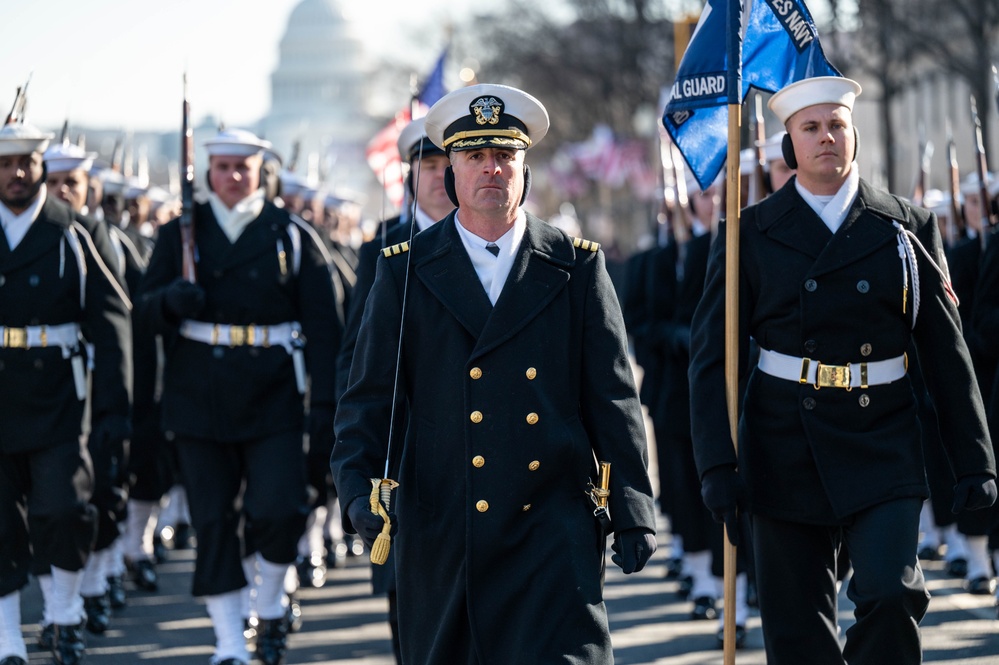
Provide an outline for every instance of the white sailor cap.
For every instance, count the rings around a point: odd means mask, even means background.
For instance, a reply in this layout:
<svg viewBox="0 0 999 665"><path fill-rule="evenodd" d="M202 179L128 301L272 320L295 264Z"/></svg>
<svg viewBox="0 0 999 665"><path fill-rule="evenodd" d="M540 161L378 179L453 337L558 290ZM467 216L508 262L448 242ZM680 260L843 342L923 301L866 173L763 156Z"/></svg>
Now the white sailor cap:
<svg viewBox="0 0 999 665"><path fill-rule="evenodd" d="M21 155L27 155L35 152L44 153L54 135L53 133L45 133L32 125L24 123L11 123L0 128L0 156Z"/></svg>
<svg viewBox="0 0 999 665"><path fill-rule="evenodd" d="M416 159L424 158L434 155L441 155L445 152L436 146L428 137L425 125L425 118L421 117L411 122L403 128L397 141L397 148L402 160L409 163Z"/></svg>
<svg viewBox="0 0 999 665"><path fill-rule="evenodd" d="M141 196L145 196L148 190L147 184L137 177L129 177L125 179L124 198L129 199L137 199Z"/></svg>
<svg viewBox="0 0 999 665"><path fill-rule="evenodd" d="M861 86L855 81L844 77L834 76L825 76L804 79L788 85L777 92L768 100L768 107L784 125L796 111L810 106L829 103L843 106L852 112L856 97L861 93Z"/></svg>
<svg viewBox="0 0 999 665"><path fill-rule="evenodd" d="M97 152L87 152L84 148L72 143L65 142L52 145L45 151L43 157L48 173L56 173L67 172L82 169L89 173L97 156Z"/></svg>
<svg viewBox="0 0 999 665"><path fill-rule="evenodd" d="M783 160L782 144L783 138L787 132L782 130L767 138L762 144L764 151L765 159L767 163L778 160ZM757 143L758 147L761 144Z"/></svg>
<svg viewBox="0 0 999 665"><path fill-rule="evenodd" d="M226 129L221 131L213 138L203 143L209 156L228 156L245 157L262 153L271 148L271 143L260 138L248 130L238 129Z"/></svg>
<svg viewBox="0 0 999 665"><path fill-rule="evenodd" d="M950 216L951 196L939 189L931 188L926 191L922 198L922 207L935 213L939 216Z"/></svg>
<svg viewBox="0 0 999 665"><path fill-rule="evenodd" d="M302 192L308 185L307 179L296 173L287 169L283 169L280 173L282 195L287 196L293 196Z"/></svg>
<svg viewBox="0 0 999 665"><path fill-rule="evenodd" d="M963 195L979 195L981 190L980 181L977 171L967 175L960 185L960 190ZM999 179L992 173L986 172L985 182L987 191L990 197L999 194Z"/></svg>
<svg viewBox="0 0 999 665"><path fill-rule="evenodd" d="M541 140L548 131L550 121L545 107L534 97L516 88L495 84L479 84L458 89L448 94L435 103L425 118L426 133L432 142L444 151L460 151L481 148L527 149Z"/></svg>
<svg viewBox="0 0 999 665"><path fill-rule="evenodd" d="M740 170L741 174L745 175L751 172L756 168L757 160L757 151L753 148L747 148L740 151Z"/></svg>
<svg viewBox="0 0 999 665"><path fill-rule="evenodd" d="M126 183L124 176L120 173L110 168L105 168L96 175L101 182L103 187L103 191L105 195L124 194Z"/></svg>

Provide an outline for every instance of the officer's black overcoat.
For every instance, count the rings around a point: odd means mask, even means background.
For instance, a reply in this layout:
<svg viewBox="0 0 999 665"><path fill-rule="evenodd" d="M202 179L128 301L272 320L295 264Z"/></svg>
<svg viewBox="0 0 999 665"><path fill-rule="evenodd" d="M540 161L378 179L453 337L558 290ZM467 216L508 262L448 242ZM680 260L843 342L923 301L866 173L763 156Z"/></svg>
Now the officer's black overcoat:
<svg viewBox="0 0 999 665"><path fill-rule="evenodd" d="M329 263L320 246L306 230L300 230L301 263L296 275L293 247L297 245L289 233L290 215L268 201L260 215L245 228L235 243L231 243L219 226L208 203L196 205L197 280L206 292L206 305L197 320L232 325L264 325L300 321L306 341L305 356L311 379L310 397L313 404L334 404L335 362L341 331L335 308ZM142 316L148 316L155 330L176 339L166 353L162 404L164 429L182 436L229 442L253 440L280 432L303 428L303 399L297 390L292 357L281 345L267 348L214 346L175 335L180 321L171 320L164 309L163 296L166 287L182 274L180 223L175 219L162 227L140 290Z"/></svg>
<svg viewBox="0 0 999 665"><path fill-rule="evenodd" d="M5 240L0 241L0 325L15 328L78 322L88 343L93 345L93 367L90 396L93 418L109 415L129 417L131 378L129 307L109 278L117 266L117 257L111 245L106 226L74 212L64 204L49 195L39 215L17 247L11 252ZM78 399L70 360L63 357L62 349L52 346L42 349L0 348L0 403L6 415L0 419L0 452L11 453L39 449L76 439L82 433L85 402ZM85 257L86 269L84 306L81 310L80 272L73 247L78 246ZM86 229L77 233L79 244L68 242L66 234L74 222ZM109 272L105 273L95 259L98 255Z"/></svg>
<svg viewBox="0 0 999 665"><path fill-rule="evenodd" d="M600 253L575 248L568 236L530 215L513 268L495 307L490 304L456 230L453 214L416 236L411 252L379 260L377 276L365 311L347 390L338 406L333 468L342 506L370 492L369 478L382 476L406 266L411 261L401 371L402 392L409 405L409 428L392 453L402 461L393 509L399 513L396 546L400 632L404 659L411 665L468 662L468 639L482 664L608 663L612 658L599 572L605 545L586 494L588 480L596 480L596 459L612 462L610 509L617 529L655 526L643 422L629 361L619 305Z"/></svg>
<svg viewBox="0 0 999 665"><path fill-rule="evenodd" d="M911 275L907 297L903 302L903 272L893 218L914 232L929 255L942 267L943 250L934 214L905 204L861 180L858 195L842 226L834 236L791 185L742 212L740 251L740 340L755 338L761 348L836 365L882 360L902 355L912 339L917 344L923 376L938 412L943 439L957 476L996 471L980 395L954 301L945 292L943 279L917 246L920 298L917 323L912 329L914 294ZM752 507L757 513L781 519L828 524L877 503L896 498L928 496L915 401L908 375L894 383L850 390L815 387L754 370L749 378L741 422L740 461L750 487ZM700 474L736 459L724 411L724 231L720 231L712 250L704 298L695 315L692 332L691 396L695 453ZM741 367L745 368L746 344L742 344Z"/></svg>

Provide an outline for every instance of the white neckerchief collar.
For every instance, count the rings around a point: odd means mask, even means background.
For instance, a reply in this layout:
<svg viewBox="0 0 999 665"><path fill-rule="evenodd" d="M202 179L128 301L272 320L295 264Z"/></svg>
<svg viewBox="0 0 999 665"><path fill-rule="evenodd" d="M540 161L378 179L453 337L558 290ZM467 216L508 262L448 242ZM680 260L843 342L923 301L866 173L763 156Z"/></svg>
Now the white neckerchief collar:
<svg viewBox="0 0 999 665"><path fill-rule="evenodd" d="M265 202L265 191L261 188L237 203L232 209L228 208L214 192L209 193L209 202L217 222L231 243L235 243L248 224L261 215Z"/></svg>
<svg viewBox="0 0 999 665"><path fill-rule="evenodd" d="M46 185L42 184L34 201L20 214L15 214L4 204L0 202L0 221L10 250L13 251L23 238L39 215L46 199L47 193Z"/></svg>
<svg viewBox="0 0 999 665"><path fill-rule="evenodd" d="M466 229L460 222L460 209L455 215L455 226L483 287L492 304L495 305L512 268L515 257L526 230L526 215L522 209L518 209L518 213L513 225L505 234L492 243L485 240ZM486 244L494 244L500 249L496 257L486 248Z"/></svg>
<svg viewBox="0 0 999 665"><path fill-rule="evenodd" d="M859 174L856 168L852 167L847 178L835 195L826 202L826 197L820 197L805 189L796 177L795 186L801 196L834 234L842 224L846 217L859 190Z"/></svg>

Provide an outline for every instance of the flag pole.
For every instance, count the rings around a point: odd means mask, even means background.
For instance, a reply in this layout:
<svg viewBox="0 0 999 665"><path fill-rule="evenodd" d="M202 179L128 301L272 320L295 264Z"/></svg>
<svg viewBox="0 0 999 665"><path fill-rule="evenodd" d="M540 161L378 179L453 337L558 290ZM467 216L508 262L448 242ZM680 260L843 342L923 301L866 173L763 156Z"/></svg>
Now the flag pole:
<svg viewBox="0 0 999 665"><path fill-rule="evenodd" d="M726 87L728 99L728 137L726 183L726 225L725 368L727 404L731 436L738 458L738 419L739 395L738 367L740 350L739 327L739 291L740 171L742 60L742 4L740 0L728 0L727 51L728 62ZM735 619L737 566L735 549L728 533L724 545L723 648L723 665L735 665Z"/></svg>

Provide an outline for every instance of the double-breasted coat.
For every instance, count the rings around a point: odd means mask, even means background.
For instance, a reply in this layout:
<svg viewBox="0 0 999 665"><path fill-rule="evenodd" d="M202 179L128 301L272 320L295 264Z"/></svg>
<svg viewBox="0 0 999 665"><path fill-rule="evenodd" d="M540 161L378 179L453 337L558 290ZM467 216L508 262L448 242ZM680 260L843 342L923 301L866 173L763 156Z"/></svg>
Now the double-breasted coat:
<svg viewBox="0 0 999 665"><path fill-rule="evenodd" d="M196 205L197 280L207 294L200 320L213 323L247 326L299 322L305 339L305 359L310 378L310 403L334 406L335 362L341 331L335 308L329 263L319 243L307 229L290 230L295 224L289 214L268 202L258 217L248 224L234 244L224 235L207 203ZM210 345L176 335L179 322L169 317L162 302L166 287L183 273L179 219L162 226L140 289L140 307L154 329L174 341L166 351L162 404L164 429L180 436L227 442L250 441L273 434L303 429L303 396L298 392L292 355L280 345L267 347ZM300 265L296 265L293 247L300 246Z"/></svg>
<svg viewBox="0 0 999 665"><path fill-rule="evenodd" d="M947 452L957 476L996 472L979 390L954 301L945 289L945 281L918 246L919 311L913 327L914 293L911 271L906 292L895 221L913 232L941 270L946 264L935 216L874 188L861 179L858 194L841 228L833 235L791 185L743 211L741 220L739 331L743 371L750 336L764 349L841 366L900 357L914 340L926 384L937 410ZM888 384L851 389L823 388L775 377L754 368L749 376L740 425L740 469L748 481L752 510L760 515L791 521L831 525L856 512L891 499L928 496L914 394L908 376ZM712 249L704 297L695 315L692 332L692 415L696 460L700 474L723 464L735 464L736 457L724 412L724 301L725 233L721 230Z"/></svg>
<svg viewBox="0 0 999 665"><path fill-rule="evenodd" d="M5 239L0 242L0 326L18 328L30 326L78 323L93 353L89 395L92 420L106 416L129 417L131 384L130 325L129 305L120 284L112 283L117 261L106 227L96 221L78 214L50 195L21 242L11 251ZM85 401L79 399L75 385L72 364L57 345L42 349L0 348L0 401L7 416L0 418L0 453L16 453L40 449L77 439L84 429ZM81 272L77 257L82 255L86 265ZM81 273L85 273L84 291L81 295ZM72 242L67 234L73 232L78 240ZM90 354L83 350L84 365Z"/></svg>
<svg viewBox="0 0 999 665"><path fill-rule="evenodd" d="M395 538L400 636L404 659L412 665L467 662L472 650L480 663L608 663L612 658L601 580L605 542L586 491L589 480L597 481L596 459L611 462L610 510L616 532L639 526L654 530L654 512L641 411L628 358L620 309L601 253L574 247L570 237L530 215L513 267L494 307L487 298L457 231L453 214L415 237L411 251L379 260L376 280L367 302L347 390L338 406L332 467L343 507L370 492L370 480L383 474L403 292L407 291L399 390L409 409L409 429L393 443L392 456L400 471L392 509L399 517Z"/></svg>

